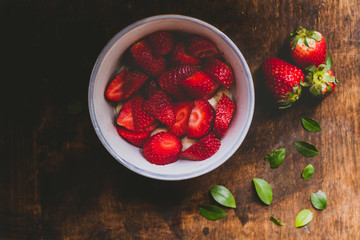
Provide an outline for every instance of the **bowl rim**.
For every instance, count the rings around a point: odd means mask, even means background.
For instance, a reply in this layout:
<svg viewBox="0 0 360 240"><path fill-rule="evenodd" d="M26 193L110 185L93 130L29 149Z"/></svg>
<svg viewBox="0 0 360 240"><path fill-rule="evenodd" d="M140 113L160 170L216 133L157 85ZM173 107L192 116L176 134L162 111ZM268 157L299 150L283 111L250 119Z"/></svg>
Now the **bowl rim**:
<svg viewBox="0 0 360 240"><path fill-rule="evenodd" d="M248 64L240 51L230 38L217 28L208 23L196 18L188 16L175 14L163 14L161 15L157 15L141 19L129 25L112 37L102 50L97 59L91 73L88 91L88 100L89 112L92 124L97 135L103 145L112 156L125 167L140 175L150 178L159 180L172 181L185 180L201 176L215 169L228 160L241 145L245 138L249 130L252 120L254 114L255 98L254 85L252 76ZM175 175L171 174L155 173L138 167L129 162L117 155L100 130L99 124L95 115L94 104L92 100L94 89L95 80L102 61L109 50L116 42L120 38L128 32L142 24L163 19L167 19L169 18L194 22L209 29L222 38L232 49L240 59L243 65L245 75L246 75L250 91L249 98L250 96L249 103L250 103L248 116L242 130L238 135L239 137L236 141L239 145L224 155L217 161L205 168L202 168L197 171L184 174L179 174Z"/></svg>

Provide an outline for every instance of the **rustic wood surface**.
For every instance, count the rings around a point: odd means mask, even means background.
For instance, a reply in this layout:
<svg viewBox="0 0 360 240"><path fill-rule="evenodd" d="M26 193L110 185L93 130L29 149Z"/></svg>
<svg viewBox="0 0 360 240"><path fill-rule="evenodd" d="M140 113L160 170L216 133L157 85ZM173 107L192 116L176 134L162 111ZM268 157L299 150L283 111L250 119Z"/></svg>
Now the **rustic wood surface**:
<svg viewBox="0 0 360 240"><path fill-rule="evenodd" d="M360 2L355 0L262 1L258 0L228 1L199 0L185 1L117 1L23 0L13 1L9 0L0 2L2 34L1 68L2 78L0 113L1 117L0 148L0 239L270 239L360 239L360 139L359 135L360 101L359 89L360 67ZM87 93L90 74L98 54L109 40L124 27L144 17L167 13L174 13L192 16L211 23L230 37L244 54L253 75L256 92L255 114L250 130L243 144L225 164L208 174L187 181L167 182L149 179L135 174L118 163L104 148L95 134L88 114ZM261 63L269 57L287 58L287 36L299 25L317 30L323 33L327 41L328 51L334 58L334 71L340 82L332 95L322 101L309 100L306 94L297 105L287 111L276 111L268 103L259 68ZM237 209L227 209L228 216L218 221L208 221L198 214L198 204L215 204L209 195L209 188L219 184L227 186L236 197ZM266 206L258 199L251 179L255 177L266 179L273 188L274 198L271 206ZM285 162L278 169L271 169L263 157L270 151L284 146L287 150ZM321 152L313 158L302 157L293 146L295 139L312 142ZM310 194L320 189L328 195L328 207L323 211L317 211L310 204ZM295 228L295 217L304 207L312 210L314 218L307 228ZM300 120L304 115L319 120L323 130L318 133L309 133L302 128ZM315 167L315 176L307 182L301 178L302 169L310 163ZM268 219L272 215L287 224L281 228Z"/></svg>

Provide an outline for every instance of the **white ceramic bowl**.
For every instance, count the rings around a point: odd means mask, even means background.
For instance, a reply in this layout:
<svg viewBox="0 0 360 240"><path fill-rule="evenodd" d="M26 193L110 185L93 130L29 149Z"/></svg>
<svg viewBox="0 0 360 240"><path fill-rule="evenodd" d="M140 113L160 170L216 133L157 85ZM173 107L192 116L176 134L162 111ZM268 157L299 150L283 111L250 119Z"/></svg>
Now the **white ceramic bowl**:
<svg viewBox="0 0 360 240"><path fill-rule="evenodd" d="M163 180L182 180L196 177L202 175L211 171L219 166L232 156L242 143L248 131L252 120L254 108L254 89L252 77L247 64L243 56L235 44L223 33L212 25L195 18L179 15L159 15L138 21L127 27L114 36L102 51L97 60L92 72L89 87L88 100L91 119L96 132L102 143L112 156L127 168L137 173L147 177ZM213 41L219 50L223 55L227 63L231 65L234 71L236 81L231 91L237 107L236 112L233 118L230 126L225 136L221 141L221 146L217 153L210 158L203 161L194 161L180 160L172 164L162 166L151 164L142 156L140 149L131 145L121 138L118 134L115 127L115 117L114 106L107 101L104 96L104 92L107 85L111 79L119 70L121 57L125 50L133 43L147 35L158 30L169 30L197 34Z"/></svg>

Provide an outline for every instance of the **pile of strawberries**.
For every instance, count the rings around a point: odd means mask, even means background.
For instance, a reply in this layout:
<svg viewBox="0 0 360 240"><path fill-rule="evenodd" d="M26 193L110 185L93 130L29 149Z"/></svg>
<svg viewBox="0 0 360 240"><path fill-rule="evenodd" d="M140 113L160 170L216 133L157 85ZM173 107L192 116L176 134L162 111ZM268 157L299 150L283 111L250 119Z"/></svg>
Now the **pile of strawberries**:
<svg viewBox="0 0 360 240"><path fill-rule="evenodd" d="M262 64L262 68L265 78L265 84L278 104L280 109L287 108L299 99L302 91L302 87L308 87L310 94L318 98L324 98L334 91L335 86L338 82L331 69L333 63L331 55L326 55L326 43L322 34L316 31L309 31L302 27L298 27L295 33L291 33L290 43L289 45L291 57L293 61L294 65L277 58L269 58Z"/></svg>
<svg viewBox="0 0 360 240"><path fill-rule="evenodd" d="M110 101L119 102L116 123L117 131L126 141L142 149L143 155L150 163L161 165L173 163L180 158L190 160L200 161L208 158L217 152L221 144L221 140L228 128L236 107L230 96L228 89L234 84L234 74L232 68L222 58L218 50L212 42L199 36L169 31L159 31L151 34L131 45L123 56L122 63L127 66L110 82L105 91L105 97Z"/></svg>

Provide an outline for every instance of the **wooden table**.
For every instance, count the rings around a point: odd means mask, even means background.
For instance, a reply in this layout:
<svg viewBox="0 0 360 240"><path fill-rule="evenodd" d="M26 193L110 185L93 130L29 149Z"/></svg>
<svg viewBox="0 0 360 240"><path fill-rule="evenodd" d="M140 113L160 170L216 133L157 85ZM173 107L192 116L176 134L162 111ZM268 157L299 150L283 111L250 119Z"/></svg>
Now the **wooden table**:
<svg viewBox="0 0 360 240"><path fill-rule="evenodd" d="M360 1L323 1L249 1L162 1L59 1L11 0L0 3L2 30L2 64L0 162L0 239L270 239L360 239L360 139L359 135L360 99L359 95L360 61ZM97 56L105 45L117 32L138 19L163 13L176 13L196 17L216 26L232 39L246 58L253 75L256 92L255 114L250 130L243 144L225 164L208 174L187 181L167 182L149 179L136 174L119 164L105 149L96 136L88 114L87 93L90 74ZM332 95L322 101L309 100L306 96L294 107L285 111L276 111L270 107L262 89L263 81L259 69L262 62L269 57L287 58L287 43L289 34L299 25L318 30L324 34L329 52L334 58L334 70L340 82ZM209 188L220 183L232 191L236 199L237 209L227 209L228 216L218 221L209 221L199 215L198 204L215 204L209 195ZM274 198L271 206L266 206L258 199L252 181L254 177L266 179L273 188ZM263 159L268 152L281 147L286 147L286 159L278 169L271 169ZM309 141L319 149L320 154L312 158L302 157L292 143L297 140ZM314 210L310 202L310 194L320 189L328 195L328 207L323 211ZM300 120L303 115L317 119L323 128L320 133L309 133L302 128ZM315 214L307 228L295 228L295 217L305 207ZM315 168L314 178L306 181L301 178L302 168L311 163ZM287 224L281 228L268 219L272 215Z"/></svg>

